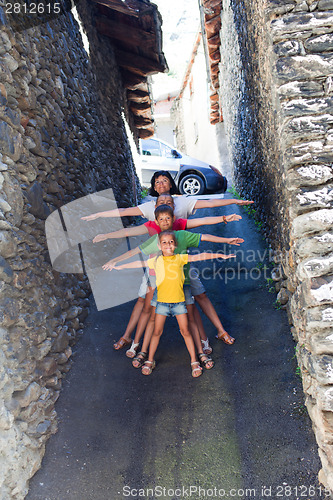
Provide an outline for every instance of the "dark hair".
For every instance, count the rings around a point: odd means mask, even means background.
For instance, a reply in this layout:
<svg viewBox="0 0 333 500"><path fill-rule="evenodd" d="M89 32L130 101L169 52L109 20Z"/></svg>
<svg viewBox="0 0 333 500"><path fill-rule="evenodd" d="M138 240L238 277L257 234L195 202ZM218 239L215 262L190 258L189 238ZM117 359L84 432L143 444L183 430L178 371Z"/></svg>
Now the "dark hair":
<svg viewBox="0 0 333 500"><path fill-rule="evenodd" d="M156 220L158 216L163 213L166 213L173 217L174 216L174 212L172 207L168 205L161 205L157 207L156 207L154 212L155 218Z"/></svg>
<svg viewBox="0 0 333 500"><path fill-rule="evenodd" d="M151 196L158 197L159 195L155 189L155 184L156 178L161 177L159 176L164 176L168 178L171 184L171 187L169 192L171 195L175 194L179 194L179 192L174 180L169 172L164 170L160 170L162 171L156 171L153 175L151 179L151 186L149 189L149 195Z"/></svg>
<svg viewBox="0 0 333 500"><path fill-rule="evenodd" d="M175 246L177 246L177 241L176 236L174 231L170 230L165 230L158 234L158 238L160 243L161 238L166 235L171 235L173 238L175 242Z"/></svg>

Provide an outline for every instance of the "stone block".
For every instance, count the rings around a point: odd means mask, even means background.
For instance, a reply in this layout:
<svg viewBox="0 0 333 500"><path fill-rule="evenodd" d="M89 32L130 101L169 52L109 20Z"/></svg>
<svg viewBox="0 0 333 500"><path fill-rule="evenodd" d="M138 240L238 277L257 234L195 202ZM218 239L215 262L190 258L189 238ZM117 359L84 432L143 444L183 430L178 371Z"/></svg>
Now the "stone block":
<svg viewBox="0 0 333 500"><path fill-rule="evenodd" d="M63 329L59 335L55 338L53 340L51 351L52 352L62 352L67 348L69 343L70 337L66 329Z"/></svg>
<svg viewBox="0 0 333 500"><path fill-rule="evenodd" d="M290 145L296 142L312 141L312 140L325 138L333 124L333 115L329 114L322 115L310 115L293 118L285 123L282 130L283 132L283 138L286 145Z"/></svg>
<svg viewBox="0 0 333 500"><path fill-rule="evenodd" d="M325 304L333 303L333 276L327 276L319 278L311 278L311 285L310 292L312 296L314 305Z"/></svg>
<svg viewBox="0 0 333 500"><path fill-rule="evenodd" d="M313 256L319 256L333 252L333 235L330 233L325 233L320 236L314 236L310 238L302 238L297 240L294 248L298 256L302 259Z"/></svg>
<svg viewBox="0 0 333 500"><path fill-rule="evenodd" d="M277 60L275 67L276 76L280 82L285 82L296 80L310 80L321 77L327 77L331 75L333 71L333 55L329 54L310 54L303 56L294 56L281 58Z"/></svg>
<svg viewBox="0 0 333 500"><path fill-rule="evenodd" d="M19 317L19 312L20 306L18 301L13 298L5 297L0 299L0 322L2 326L7 327L12 325L18 321Z"/></svg>
<svg viewBox="0 0 333 500"><path fill-rule="evenodd" d="M314 165L304 165L300 167L288 171L286 181L288 189L292 190L300 187L313 186L323 184L325 184L333 179L333 168L328 165L312 164Z"/></svg>
<svg viewBox="0 0 333 500"><path fill-rule="evenodd" d="M315 53L326 52L332 51L333 43L333 35L332 33L328 33L326 34L309 38L304 42L304 46L307 51Z"/></svg>
<svg viewBox="0 0 333 500"><path fill-rule="evenodd" d="M37 401L41 394L41 387L35 382L34 382L29 385L25 391L18 392L14 394L14 399L19 403L22 408L24 408L30 405L32 401Z"/></svg>
<svg viewBox="0 0 333 500"><path fill-rule="evenodd" d="M333 187L324 187L318 190L309 190L309 188L302 188L298 190L291 196L290 213L292 216L296 216L302 214L300 213L309 212L309 210L322 209L333 207Z"/></svg>
<svg viewBox="0 0 333 500"><path fill-rule="evenodd" d="M318 277L333 273L333 254L329 254L328 256L307 259L301 262L298 266L296 272L297 277L301 280L305 279L310 278Z"/></svg>
<svg viewBox="0 0 333 500"><path fill-rule="evenodd" d="M318 6L318 10L320 11L333 10L333 0L319 0Z"/></svg>
<svg viewBox="0 0 333 500"><path fill-rule="evenodd" d="M314 355L312 354L304 348L300 348L299 354L301 359L302 363L311 376L320 384L325 386L333 384L333 357L328 355Z"/></svg>
<svg viewBox="0 0 333 500"><path fill-rule="evenodd" d="M329 328L328 330L323 330L315 333L311 330L307 331L307 336L309 340L309 345L311 352L316 355L322 355L326 354L333 355L333 336L332 332Z"/></svg>
<svg viewBox="0 0 333 500"><path fill-rule="evenodd" d="M305 311L304 314L307 327L308 330L312 330L313 333L318 333L324 331L333 327L333 308L329 306L319 306L317 307L313 307Z"/></svg>
<svg viewBox="0 0 333 500"><path fill-rule="evenodd" d="M306 236L317 235L324 232L331 231L333 223L333 209L324 209L301 215L295 218L292 222L292 230L291 232L293 239L301 238Z"/></svg>
<svg viewBox="0 0 333 500"><path fill-rule="evenodd" d="M9 125L6 122L2 121L0 123L0 146L2 153L7 155L15 161L19 160L22 148L23 143L21 135L17 132Z"/></svg>
<svg viewBox="0 0 333 500"><path fill-rule="evenodd" d="M50 357L47 357L37 363L37 368L39 372L40 372L42 377L49 377L55 373L57 369L57 364L54 358Z"/></svg>
<svg viewBox="0 0 333 500"><path fill-rule="evenodd" d="M289 40L285 41L282 41L274 45L274 51L277 56L282 57L287 56L300 55L302 52L302 46L300 42L296 40Z"/></svg>
<svg viewBox="0 0 333 500"><path fill-rule="evenodd" d="M316 33L320 34L330 30L333 23L333 16L332 12L323 12L303 13L301 12L296 14L291 13L277 19L272 20L270 27L271 27L271 33L274 40L286 39L289 35L296 37L300 33L304 36Z"/></svg>
<svg viewBox="0 0 333 500"><path fill-rule="evenodd" d="M2 280L7 283L10 283L13 279L13 271L11 267L4 258L0 256L0 280Z"/></svg>
<svg viewBox="0 0 333 500"><path fill-rule="evenodd" d="M289 82L279 86L278 91L281 99L285 98L298 97L323 97L323 88L322 84L316 81L312 81L308 80L309 81L295 81Z"/></svg>
<svg viewBox="0 0 333 500"><path fill-rule="evenodd" d="M286 117L299 117L307 115L329 114L333 114L333 98L329 97L317 98L308 99L304 98L294 99L287 101L281 103L282 114Z"/></svg>

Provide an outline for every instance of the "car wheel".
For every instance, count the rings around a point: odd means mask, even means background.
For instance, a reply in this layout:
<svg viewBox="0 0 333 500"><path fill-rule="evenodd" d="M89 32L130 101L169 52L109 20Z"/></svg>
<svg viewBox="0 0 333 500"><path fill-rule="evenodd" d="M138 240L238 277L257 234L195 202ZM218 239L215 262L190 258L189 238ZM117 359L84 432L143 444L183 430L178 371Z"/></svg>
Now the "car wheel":
<svg viewBox="0 0 333 500"><path fill-rule="evenodd" d="M179 190L181 194L190 195L199 195L204 193L205 189L205 185L203 180L197 175L193 174L189 174L182 178L182 179L179 185Z"/></svg>

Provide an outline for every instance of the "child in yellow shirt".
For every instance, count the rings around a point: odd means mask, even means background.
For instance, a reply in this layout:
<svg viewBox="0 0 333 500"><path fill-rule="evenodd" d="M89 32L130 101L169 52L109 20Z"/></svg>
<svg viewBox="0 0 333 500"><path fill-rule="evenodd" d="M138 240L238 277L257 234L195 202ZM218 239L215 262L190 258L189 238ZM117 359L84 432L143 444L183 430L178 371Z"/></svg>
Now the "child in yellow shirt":
<svg viewBox="0 0 333 500"><path fill-rule="evenodd" d="M150 268L155 270L156 274L157 296L157 303L155 317L155 325L153 335L150 344L148 359L144 364L141 371L145 375L150 375L155 366L154 356L162 334L165 322L167 316L172 315L176 317L180 331L183 337L191 359L192 376L196 378L202 374L202 369L198 360L197 360L195 347L193 339L189 331L187 313L183 288L184 278L183 266L189 262L207 260L220 258L227 259L235 257L235 254L225 255L218 253L202 253L194 255L182 254L175 254L174 252L177 245L177 241L173 231L164 231L158 235L158 245L163 255L152 258L145 262L137 261L117 266L113 269L124 269L141 267L145 264Z"/></svg>

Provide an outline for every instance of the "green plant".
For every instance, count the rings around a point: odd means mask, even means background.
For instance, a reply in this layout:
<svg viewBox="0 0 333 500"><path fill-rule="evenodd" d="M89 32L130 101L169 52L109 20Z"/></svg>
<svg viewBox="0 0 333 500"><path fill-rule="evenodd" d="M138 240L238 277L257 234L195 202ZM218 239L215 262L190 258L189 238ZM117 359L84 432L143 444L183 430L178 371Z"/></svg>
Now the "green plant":
<svg viewBox="0 0 333 500"><path fill-rule="evenodd" d="M275 309L280 310L281 308L281 302L280 304L279 300L276 300L274 303L274 305Z"/></svg>
<svg viewBox="0 0 333 500"><path fill-rule="evenodd" d="M148 192L149 188L143 187L141 189L141 197L144 198L148 195Z"/></svg>

